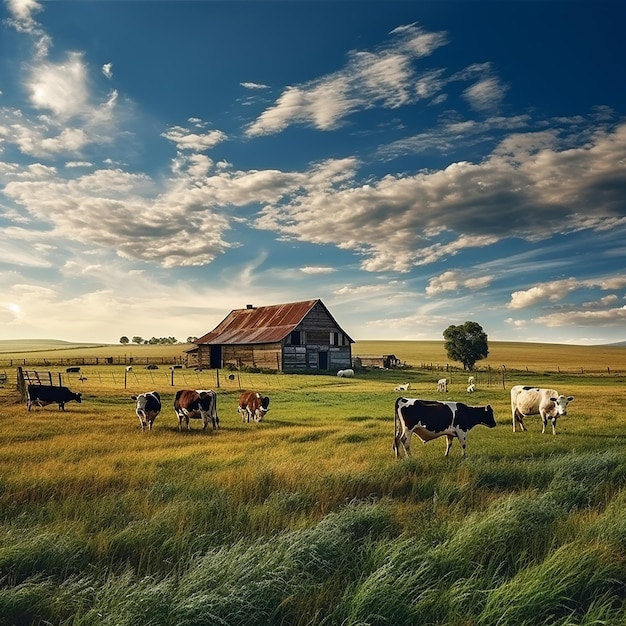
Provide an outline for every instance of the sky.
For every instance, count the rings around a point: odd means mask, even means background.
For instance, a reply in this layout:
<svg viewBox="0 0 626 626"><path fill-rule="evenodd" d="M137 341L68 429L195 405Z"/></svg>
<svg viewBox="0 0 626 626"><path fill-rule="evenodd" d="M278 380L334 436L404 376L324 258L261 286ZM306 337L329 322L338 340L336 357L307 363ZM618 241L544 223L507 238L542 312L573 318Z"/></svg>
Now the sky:
<svg viewBox="0 0 626 626"><path fill-rule="evenodd" d="M0 339L56 339L68 341L117 343L122 336L196 338L213 329L231 310L320 298L344 331L356 340L442 340L445 328L470 320L480 323L490 340L602 345L626 340L626 85L624 81L626 2L618 1L335 0L203 1L0 0Z"/></svg>

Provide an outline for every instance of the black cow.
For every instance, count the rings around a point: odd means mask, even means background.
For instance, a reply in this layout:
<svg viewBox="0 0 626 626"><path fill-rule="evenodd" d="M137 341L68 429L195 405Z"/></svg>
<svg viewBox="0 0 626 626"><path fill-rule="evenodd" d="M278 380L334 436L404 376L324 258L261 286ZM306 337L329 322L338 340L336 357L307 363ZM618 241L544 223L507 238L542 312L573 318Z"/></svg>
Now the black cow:
<svg viewBox="0 0 626 626"><path fill-rule="evenodd" d="M410 441L413 432L425 443L442 436L446 436L446 449L445 454L447 457L454 438L458 439L462 447L462 454L465 455L466 442L468 433L474 426L481 424L491 428L497 426L491 405L474 407L458 402L449 402L427 401L400 397L395 400L394 423L394 439L393 448L397 458L399 454L401 445L407 457L411 457Z"/></svg>
<svg viewBox="0 0 626 626"><path fill-rule="evenodd" d="M217 396L215 392L211 390L180 390L176 392L174 403L174 409L178 418L179 428L182 432L182 425L183 419L186 423L187 430L190 430L189 419L202 419L204 431L207 427L210 420L214 430L219 428L219 419L217 413Z"/></svg>
<svg viewBox="0 0 626 626"><path fill-rule="evenodd" d="M131 399L136 400L136 413L139 419L141 426L143 433L146 427L151 431L154 422L161 410L161 401L159 393L157 391L153 391L131 396Z"/></svg>
<svg viewBox="0 0 626 626"><path fill-rule="evenodd" d="M28 385L27 390L27 398L26 402L28 411L30 411L33 405L42 407L50 404L57 403L60 410L65 410L65 402L74 401L81 403L81 393L75 393L71 391L66 387L60 386Z"/></svg>

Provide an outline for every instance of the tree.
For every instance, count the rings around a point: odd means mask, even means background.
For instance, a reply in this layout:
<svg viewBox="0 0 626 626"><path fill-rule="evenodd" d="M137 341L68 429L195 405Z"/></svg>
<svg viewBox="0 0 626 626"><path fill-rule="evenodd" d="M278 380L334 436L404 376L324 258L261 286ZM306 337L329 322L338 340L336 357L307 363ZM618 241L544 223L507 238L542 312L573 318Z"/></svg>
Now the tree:
<svg viewBox="0 0 626 626"><path fill-rule="evenodd" d="M132 342L136 344L140 344L144 343L144 339L142 337L138 336L134 336L132 339Z"/></svg>
<svg viewBox="0 0 626 626"><path fill-rule="evenodd" d="M129 341L128 337L124 336L122 336L121 338L120 336L119 343L122 344L128 344L129 342Z"/></svg>
<svg viewBox="0 0 626 626"><path fill-rule="evenodd" d="M465 369L472 370L476 362L488 356L488 348L487 335L481 326L477 322L467 321L463 324L457 326L451 325L442 333L445 340L445 346L448 358L462 363Z"/></svg>

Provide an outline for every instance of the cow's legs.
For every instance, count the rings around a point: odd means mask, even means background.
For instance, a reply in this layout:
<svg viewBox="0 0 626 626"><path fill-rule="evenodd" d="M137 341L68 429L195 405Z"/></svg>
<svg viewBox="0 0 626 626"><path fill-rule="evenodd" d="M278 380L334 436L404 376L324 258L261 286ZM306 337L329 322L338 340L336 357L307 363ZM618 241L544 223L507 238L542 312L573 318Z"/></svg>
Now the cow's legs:
<svg viewBox="0 0 626 626"><path fill-rule="evenodd" d="M449 454L449 451L454 439L454 435L446 435L446 447L445 454L446 458Z"/></svg>
<svg viewBox="0 0 626 626"><path fill-rule="evenodd" d="M525 424L524 426L523 420L523 416L516 408L513 413L513 432L516 432L516 424L519 424L522 431L526 431Z"/></svg>

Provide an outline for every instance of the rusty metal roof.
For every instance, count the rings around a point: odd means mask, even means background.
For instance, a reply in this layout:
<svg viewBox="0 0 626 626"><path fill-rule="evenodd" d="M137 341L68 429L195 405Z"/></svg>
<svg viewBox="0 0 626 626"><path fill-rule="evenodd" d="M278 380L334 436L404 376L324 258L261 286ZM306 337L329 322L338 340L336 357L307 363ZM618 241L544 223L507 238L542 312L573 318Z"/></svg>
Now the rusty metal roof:
<svg viewBox="0 0 626 626"><path fill-rule="evenodd" d="M323 304L319 299L260 307L250 307L233 310L216 328L198 339L195 343L204 345L211 344L255 344L280 342L291 333L313 308L319 302L326 310L330 318L334 320Z"/></svg>

